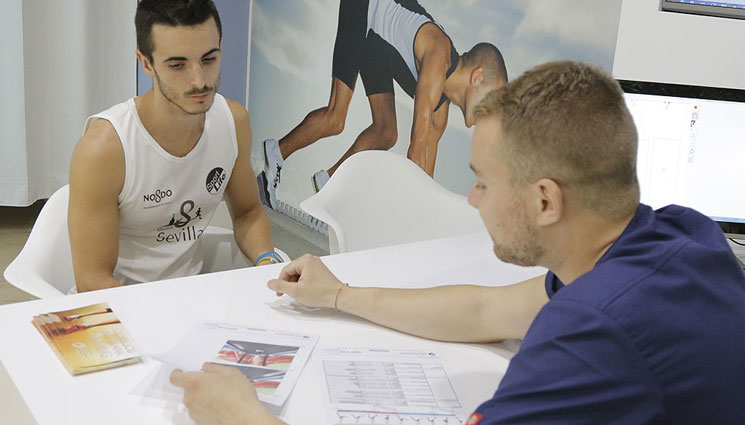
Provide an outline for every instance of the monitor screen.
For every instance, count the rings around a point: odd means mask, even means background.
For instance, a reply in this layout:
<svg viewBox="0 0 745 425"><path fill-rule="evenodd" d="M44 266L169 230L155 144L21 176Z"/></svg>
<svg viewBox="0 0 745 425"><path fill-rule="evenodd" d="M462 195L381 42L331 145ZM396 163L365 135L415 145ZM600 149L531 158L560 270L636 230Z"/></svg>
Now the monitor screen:
<svg viewBox="0 0 745 425"><path fill-rule="evenodd" d="M624 91L627 105L634 119L639 137L637 166L642 202L656 208L673 203L693 208L717 221L725 233L732 237L745 238L745 90L680 85L661 83L619 80Z"/></svg>
<svg viewBox="0 0 745 425"><path fill-rule="evenodd" d="M710 1L698 0L661 0L661 9L664 11L678 12L721 17L745 19L745 0Z"/></svg>

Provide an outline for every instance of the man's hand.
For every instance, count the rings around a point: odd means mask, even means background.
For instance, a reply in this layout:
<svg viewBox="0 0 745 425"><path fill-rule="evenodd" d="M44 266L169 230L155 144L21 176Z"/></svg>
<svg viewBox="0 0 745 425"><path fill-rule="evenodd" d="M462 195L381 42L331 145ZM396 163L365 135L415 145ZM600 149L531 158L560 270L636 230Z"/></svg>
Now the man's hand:
<svg viewBox="0 0 745 425"><path fill-rule="evenodd" d="M333 308L338 295L338 309L387 327L421 337L443 341L460 342L496 342L508 338L522 338L539 311L549 300L544 287L545 274L513 285L493 287L466 285L441 286L422 289L411 289L364 287L345 287L317 257L306 255L285 266L278 279L271 280L266 284L279 295L285 293L307 306Z"/></svg>
<svg viewBox="0 0 745 425"><path fill-rule="evenodd" d="M278 297L286 293L298 301L310 307L319 307L334 308L334 303L337 293L343 285L328 269L319 258L307 254L289 263L283 268L278 279L270 280L267 284L269 288L277 292Z"/></svg>
<svg viewBox="0 0 745 425"><path fill-rule="evenodd" d="M233 367L205 363L200 372L184 372L176 369L171 373L170 380L173 385L184 388L185 392L183 400L184 405L188 408L190 417L199 425L225 425L282 424L259 401L255 390L250 381L241 373Z"/></svg>

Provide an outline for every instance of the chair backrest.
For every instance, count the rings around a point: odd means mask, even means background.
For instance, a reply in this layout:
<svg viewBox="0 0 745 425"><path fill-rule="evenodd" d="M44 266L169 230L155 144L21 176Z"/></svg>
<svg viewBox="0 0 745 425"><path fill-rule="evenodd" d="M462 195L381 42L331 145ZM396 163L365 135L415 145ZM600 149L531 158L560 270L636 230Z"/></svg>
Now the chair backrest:
<svg viewBox="0 0 745 425"><path fill-rule="evenodd" d="M67 294L75 285L70 244L67 226L67 217L69 198L69 186L66 185L55 192L48 200L40 212L23 249L4 271L4 278L12 285L34 296L41 298L49 298ZM201 237L204 257L203 273L227 270L250 266L235 242L232 230L209 225ZM289 258L283 251L274 248L284 260L289 262Z"/></svg>
<svg viewBox="0 0 745 425"><path fill-rule="evenodd" d="M41 210L26 242L20 253L8 266L4 272L4 279L14 286L30 294L40 298L46 298L64 295L75 285L67 223L67 212L69 197L69 187L66 185L56 191L47 201Z"/></svg>
<svg viewBox="0 0 745 425"><path fill-rule="evenodd" d="M299 206L306 212L329 225L330 253L345 252L471 233L486 230L477 210L470 206L465 197L449 191L437 183L415 164L402 156L386 151L362 151L345 160L326 184L318 193L302 202Z"/></svg>

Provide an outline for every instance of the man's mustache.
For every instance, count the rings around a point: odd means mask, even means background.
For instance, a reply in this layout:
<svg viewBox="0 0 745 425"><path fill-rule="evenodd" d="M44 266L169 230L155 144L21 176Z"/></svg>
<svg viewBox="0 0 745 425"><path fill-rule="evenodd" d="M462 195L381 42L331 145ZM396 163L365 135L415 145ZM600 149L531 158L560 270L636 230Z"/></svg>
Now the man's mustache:
<svg viewBox="0 0 745 425"><path fill-rule="evenodd" d="M200 95L214 91L214 88L205 86L204 88L192 90L186 93L186 96Z"/></svg>

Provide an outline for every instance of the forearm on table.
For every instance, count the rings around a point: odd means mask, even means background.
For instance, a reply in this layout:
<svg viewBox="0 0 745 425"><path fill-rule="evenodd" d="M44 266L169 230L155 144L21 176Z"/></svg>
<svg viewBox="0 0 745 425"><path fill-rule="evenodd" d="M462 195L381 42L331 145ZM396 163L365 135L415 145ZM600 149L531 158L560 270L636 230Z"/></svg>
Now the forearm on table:
<svg viewBox="0 0 745 425"><path fill-rule="evenodd" d="M350 313L387 327L414 335L436 340L455 342L494 342L507 338L515 337L514 325L504 315L494 314L493 309L500 306L489 306L485 301L487 293L501 290L498 288L469 285L458 285L421 289L355 288L346 286L340 291L337 306L339 310ZM504 319L502 323L492 321Z"/></svg>
<svg viewBox="0 0 745 425"><path fill-rule="evenodd" d="M252 263L256 261L257 257L262 254L274 250L270 224L266 213L262 207L257 207L247 211L241 216L236 218L233 224L234 232L234 236L237 244L243 253Z"/></svg>

